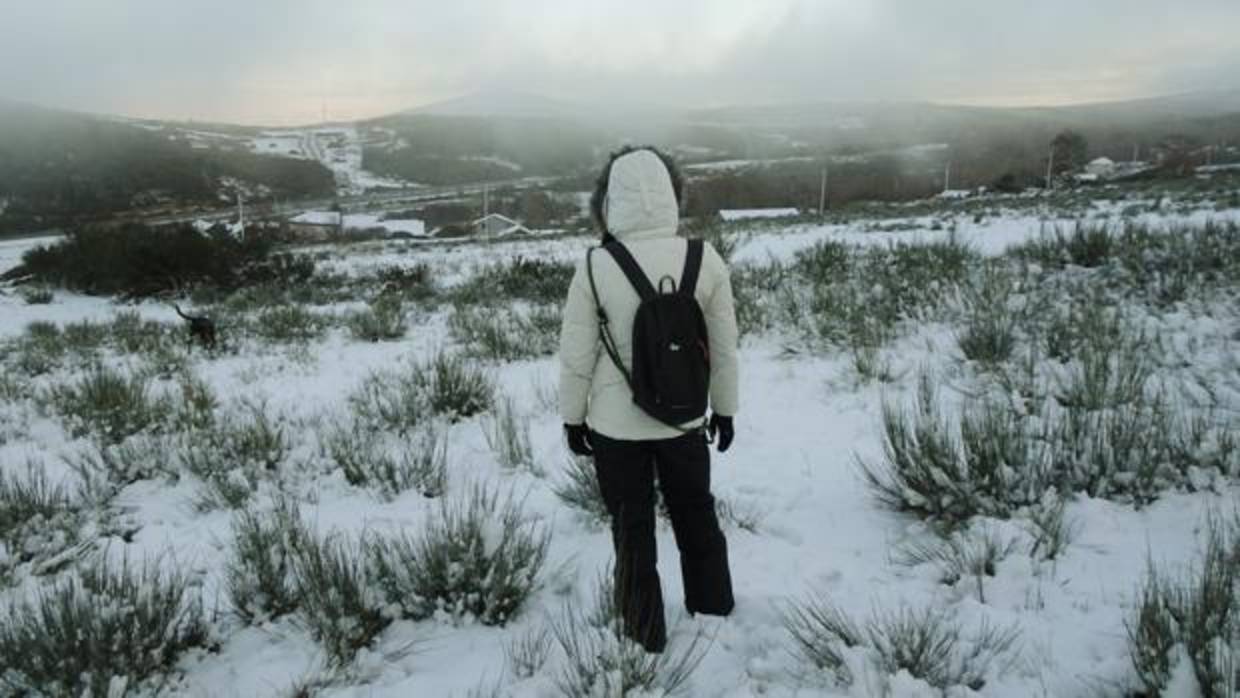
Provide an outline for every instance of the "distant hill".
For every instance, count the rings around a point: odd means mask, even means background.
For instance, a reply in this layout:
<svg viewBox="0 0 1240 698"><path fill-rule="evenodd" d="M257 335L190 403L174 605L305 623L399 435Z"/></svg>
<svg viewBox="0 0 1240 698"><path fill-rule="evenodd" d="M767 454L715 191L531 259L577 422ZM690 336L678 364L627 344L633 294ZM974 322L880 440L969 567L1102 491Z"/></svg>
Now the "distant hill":
<svg viewBox="0 0 1240 698"><path fill-rule="evenodd" d="M250 154L245 148L195 146L175 129L144 123L42 108L10 102L0 102L0 235L62 227L82 220L95 220L131 210L169 211L198 206L217 206L243 191L249 199L329 195L335 189L332 174L316 162Z"/></svg>

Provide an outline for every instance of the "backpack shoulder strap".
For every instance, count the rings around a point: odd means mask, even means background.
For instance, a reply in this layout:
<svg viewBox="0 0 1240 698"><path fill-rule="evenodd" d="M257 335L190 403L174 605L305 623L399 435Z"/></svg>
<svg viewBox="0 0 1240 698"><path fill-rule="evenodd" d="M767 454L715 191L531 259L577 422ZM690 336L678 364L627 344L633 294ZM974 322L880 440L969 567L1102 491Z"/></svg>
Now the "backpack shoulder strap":
<svg viewBox="0 0 1240 698"><path fill-rule="evenodd" d="M692 296L694 295L703 260L704 244L701 239L690 239L688 243L684 268L678 290L682 293Z"/></svg>
<svg viewBox="0 0 1240 698"><path fill-rule="evenodd" d="M617 241L603 246L612 256L638 294L642 301L650 300L658 295L657 291L643 271L637 261L623 244Z"/></svg>

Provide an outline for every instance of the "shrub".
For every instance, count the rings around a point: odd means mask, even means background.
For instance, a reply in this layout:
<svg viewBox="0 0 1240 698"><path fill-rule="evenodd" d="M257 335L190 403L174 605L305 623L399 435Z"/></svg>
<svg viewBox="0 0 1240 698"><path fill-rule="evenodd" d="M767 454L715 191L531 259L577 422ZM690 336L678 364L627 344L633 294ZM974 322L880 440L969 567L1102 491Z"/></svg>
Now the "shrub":
<svg viewBox="0 0 1240 698"><path fill-rule="evenodd" d="M353 313L348 319L347 323L355 339L372 342L397 340L405 336L407 328L402 301L389 296L384 296L371 303L369 308Z"/></svg>
<svg viewBox="0 0 1240 698"><path fill-rule="evenodd" d="M511 399L504 399L497 407L495 415L483 426L487 443L502 467L511 470L525 469L536 475L544 474L540 467L535 461L529 433L529 419L518 414Z"/></svg>
<svg viewBox="0 0 1240 698"><path fill-rule="evenodd" d="M22 291L21 295L24 302L28 305L43 305L50 304L54 299L54 294L49 288L29 288Z"/></svg>
<svg viewBox="0 0 1240 698"><path fill-rule="evenodd" d="M467 418L487 410L493 403L495 389L493 380L485 370L461 356L441 352L428 362L416 366L412 377L414 384L424 391L428 398L431 410L436 414L455 419Z"/></svg>
<svg viewBox="0 0 1240 698"><path fill-rule="evenodd" d="M405 372L386 371L373 373L366 378L358 389L349 396L348 401L360 426L370 430L391 429L403 435L412 431L431 415L428 397L422 389L422 382L416 378L416 366Z"/></svg>
<svg viewBox="0 0 1240 698"><path fill-rule="evenodd" d="M1104 336L1081 342L1077 347L1076 358L1058 378L1059 388L1055 394L1056 400L1065 407L1089 410L1099 410L1140 402L1144 396L1146 384L1154 371L1149 358L1149 346L1143 335L1133 330L1118 330L1122 333L1120 339L1110 339Z"/></svg>
<svg viewBox="0 0 1240 698"><path fill-rule="evenodd" d="M977 253L952 237L947 241L924 244L899 243L889 247L849 248L837 242L824 242L797 255L793 269L802 282L783 291L783 314L790 325L801 328L810 340L857 349L881 346L895 337L902 321L928 319L952 294L956 285L964 281L970 265L978 259Z"/></svg>
<svg viewBox="0 0 1240 698"><path fill-rule="evenodd" d="M101 562L50 589L38 592L35 598L10 604L5 622L0 623L0 666L6 667L0 682L18 695L95 696L111 695L112 686L134 686L172 668L186 650L208 644L209 629L197 591L181 573L160 568L164 566L150 563L137 569L126 563L114 569Z"/></svg>
<svg viewBox="0 0 1240 698"><path fill-rule="evenodd" d="M169 327L163 323L145 319L136 311L127 310L116 313L113 317L110 327L111 341L117 350L126 353L153 353L164 349L171 341Z"/></svg>
<svg viewBox="0 0 1240 698"><path fill-rule="evenodd" d="M549 628L544 625L537 625L505 644L505 653L510 671L518 679L532 678L540 673L550 655L554 640Z"/></svg>
<svg viewBox="0 0 1240 698"><path fill-rule="evenodd" d="M1232 698L1240 684L1240 526L1240 519L1227 525L1213 515L1208 523L1204 552L1197 569L1179 579L1168 577L1151 566L1139 594L1139 602L1127 623L1130 656L1140 684L1150 695L1162 695L1167 688L1179 662L1188 662L1202 696L1206 698Z"/></svg>
<svg viewBox="0 0 1240 698"><path fill-rule="evenodd" d="M32 461L28 463L25 478L0 472L0 569L56 555L75 543L78 537L78 513L65 489L61 486L50 484L42 465Z"/></svg>
<svg viewBox="0 0 1240 698"><path fill-rule="evenodd" d="M77 473L83 484L83 490L102 500L108 499L118 488L143 480L176 476L175 449L167 437L153 435L130 437L120 444L92 443L85 452L66 458L70 467Z"/></svg>
<svg viewBox="0 0 1240 698"><path fill-rule="evenodd" d="M1019 635L1017 628L996 629L984 622L973 637L965 638L958 623L943 609L915 610L905 606L886 611L874 611L865 626L860 626L823 596L812 596L791 605L785 616L785 624L800 654L816 668L826 672L837 684L848 685L853 679L844 655L844 649L864 649L887 675L903 671L941 691L954 687L965 687L975 691L983 687L992 669L1005 671Z"/></svg>
<svg viewBox="0 0 1240 698"><path fill-rule="evenodd" d="M812 596L790 604L784 615L783 625L792 638L796 651L816 669L828 673L837 684L848 685L853 679L841 648L855 648L861 646L864 637L861 630L850 617L824 597Z"/></svg>
<svg viewBox="0 0 1240 698"><path fill-rule="evenodd" d="M262 310L256 319L255 330L259 337L273 343L305 343L316 340L325 333L327 326L327 319L299 305L281 305Z"/></svg>
<svg viewBox="0 0 1240 698"><path fill-rule="evenodd" d="M449 329L456 341L460 342L471 356L498 361L512 361L535 358L553 354L557 350L560 316L558 308L551 306L536 306L524 311L508 306L481 307L457 305L449 319Z"/></svg>
<svg viewBox="0 0 1240 698"><path fill-rule="evenodd" d="M555 494L565 503L583 513L589 520L606 523L610 517L600 490L597 475L592 459L581 457L569 457L564 471L567 478L554 486Z"/></svg>
<svg viewBox="0 0 1240 698"><path fill-rule="evenodd" d="M15 349L16 358L14 365L18 372L31 377L47 374L56 369L64 358L66 344L58 327L53 323L42 321L28 323L24 335L16 342Z"/></svg>
<svg viewBox="0 0 1240 698"><path fill-rule="evenodd" d="M53 245L34 248L22 256L23 273L30 274L43 283L62 286L91 294L118 295L134 298L152 296L197 284L232 288L243 281L246 270L266 257L271 243L262 236L249 236L242 242L229 235L204 235L188 224L157 228L128 222L118 227L90 227L73 230Z"/></svg>
<svg viewBox="0 0 1240 698"><path fill-rule="evenodd" d="M904 544L897 549L896 562L911 566L930 564L940 569L940 583L951 586L968 579L974 580L978 602L985 604L985 578L995 577L997 565L1013 551L1015 544L1011 539L1004 541L995 530L984 526L981 531L974 529L958 531L928 542L913 542Z"/></svg>
<svg viewBox="0 0 1240 698"><path fill-rule="evenodd" d="M861 462L862 473L881 504L900 511L912 511L949 522L963 522L976 515L1006 517L1016 508L1036 501L1048 482L1048 451L1026 419L1001 405L986 402L963 412L958 435L941 413L937 398L927 376L922 376L916 410L910 414L886 404L883 410L884 440L884 462L878 465Z"/></svg>
<svg viewBox="0 0 1240 698"><path fill-rule="evenodd" d="M965 331L957 336L958 345L966 358L986 364L996 364L1007 360L1013 353L1017 341L1016 332L1017 318L1009 304L1014 291L1014 282L1006 272L996 266L988 266L977 283L966 286L966 301L967 313Z"/></svg>
<svg viewBox="0 0 1240 698"><path fill-rule="evenodd" d="M550 624L552 634L565 656L565 663L555 678L556 687L565 698L600 695L609 696L626 696L640 693L672 696L688 691L689 679L709 648L699 630L687 643L675 634L670 637L668 646L662 653L649 653L639 644L626 637L622 631L623 621L614 603L613 589L609 580L604 577L597 586L594 610L584 614L570 602Z"/></svg>
<svg viewBox="0 0 1240 698"><path fill-rule="evenodd" d="M559 305L564 301L575 269L573 264L555 261L517 257L512 260L483 268L470 279L456 288L452 294L459 302L487 305L522 300L534 303Z"/></svg>
<svg viewBox="0 0 1240 698"><path fill-rule="evenodd" d="M232 518L233 549L225 568L225 575L228 597L234 612L248 623L257 623L296 611L300 601L294 575L294 562L298 551L310 537L294 502L282 499L277 501L273 509L265 513L252 509L242 510Z"/></svg>
<svg viewBox="0 0 1240 698"><path fill-rule="evenodd" d="M111 327L107 324L94 322L86 320L64 324L63 330L64 341L67 348L80 356L93 356L111 337Z"/></svg>
<svg viewBox="0 0 1240 698"><path fill-rule="evenodd" d="M385 498L391 499L410 489L415 489L427 498L441 497L447 489L447 440L436 424L421 425L413 444L406 446L402 439L399 457L392 455L381 442L366 434L357 426L339 428L329 433L324 443L332 460L341 467L348 482L356 486L377 488Z"/></svg>
<svg viewBox="0 0 1240 698"><path fill-rule="evenodd" d="M1038 504L1027 510L1026 516L1034 542L1029 552L1031 556L1044 560L1056 560L1075 537L1075 527L1066 517L1066 501L1053 490L1048 490Z"/></svg>
<svg viewBox="0 0 1240 698"><path fill-rule="evenodd" d="M1099 267L1106 263L1111 256L1114 246L1114 237L1108 225L1104 223L1096 224L1077 223L1069 234L1058 226L1049 231L1044 230L1038 239L1028 241L1012 248L1010 252L1020 258L1038 263L1051 268L1061 268L1069 264L1084 267Z"/></svg>
<svg viewBox="0 0 1240 698"><path fill-rule="evenodd" d="M198 502L203 509L236 508L244 505L256 491L264 474L277 470L287 457L291 447L283 426L271 417L261 404L242 403L243 415L218 421L204 428L187 432L182 438L178 451L181 461L189 471L202 480L205 488Z"/></svg>
<svg viewBox="0 0 1240 698"><path fill-rule="evenodd" d="M400 606L406 616L417 619L427 618L438 612L475 619L486 625L504 625L520 611L538 584L538 575L546 558L550 533L525 519L513 499L504 500L484 486L477 486L465 500L444 501L417 537L403 535L393 540L373 539L367 547L376 579L390 603Z"/></svg>
<svg viewBox="0 0 1240 698"><path fill-rule="evenodd" d="M50 396L50 404L64 417L71 432L76 436L91 434L108 443L117 443L138 432L158 426L169 410L168 400L153 396L150 381L137 374L128 375L101 365L92 369L75 383L53 387Z"/></svg>
<svg viewBox="0 0 1240 698"><path fill-rule="evenodd" d="M494 384L489 374L477 365L457 355L439 353L427 362L413 363L404 371L374 372L349 399L355 414L363 426L369 429L392 429L402 434L408 433L432 415L441 415L454 420L473 416L490 408L494 395Z"/></svg>
<svg viewBox="0 0 1240 698"><path fill-rule="evenodd" d="M381 601L367 585L366 557L356 544L344 538L308 535L302 544L295 547L293 570L296 596L301 602L301 618L316 640L322 644L332 664L339 666L347 665L359 650L368 646L392 621L384 612Z"/></svg>

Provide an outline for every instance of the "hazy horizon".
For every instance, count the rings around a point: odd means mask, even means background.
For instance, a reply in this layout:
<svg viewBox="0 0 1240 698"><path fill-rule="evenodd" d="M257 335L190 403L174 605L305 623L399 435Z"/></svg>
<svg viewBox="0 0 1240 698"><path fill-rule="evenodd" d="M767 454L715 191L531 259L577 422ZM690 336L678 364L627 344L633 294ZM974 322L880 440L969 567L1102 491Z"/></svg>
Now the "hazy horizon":
<svg viewBox="0 0 1240 698"><path fill-rule="evenodd" d="M905 100L978 106L1057 106L1240 88L1240 3L1225 0L1098 2L1086 7L1063 0L1014 7L967 0L945 7L904 0L770 0L759 5L738 0L688 0L669 7L652 0L581 2L555 0L524 4L462 0L450 4L380 0L346 9L325 0L275 0L257 8L232 0L209 3L193 0L170 7L152 0L126 0L101 6L80 0L15 1L0 32L0 97L51 107L132 117L276 126L371 118L478 93L502 90L603 107L619 104L687 108L837 101Z"/></svg>

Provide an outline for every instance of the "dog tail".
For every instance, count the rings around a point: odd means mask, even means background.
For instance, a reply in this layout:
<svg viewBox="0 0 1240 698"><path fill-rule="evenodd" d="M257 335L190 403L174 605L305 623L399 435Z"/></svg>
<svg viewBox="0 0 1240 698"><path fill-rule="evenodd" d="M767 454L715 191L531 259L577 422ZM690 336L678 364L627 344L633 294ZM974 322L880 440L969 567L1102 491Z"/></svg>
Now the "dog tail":
<svg viewBox="0 0 1240 698"><path fill-rule="evenodd" d="M205 317L200 317L189 315L184 312L180 309L178 304L174 303L173 302L173 306L178 315L182 318L188 321L200 321L206 319Z"/></svg>

